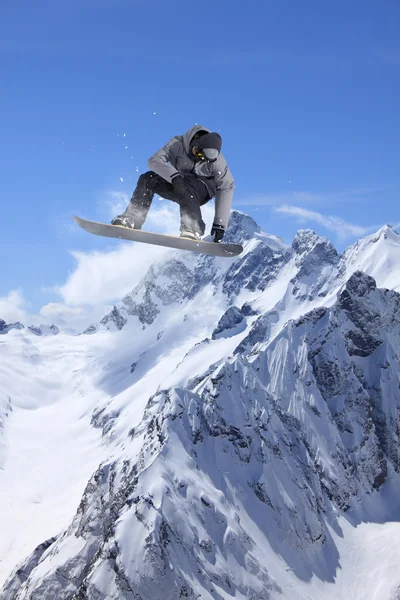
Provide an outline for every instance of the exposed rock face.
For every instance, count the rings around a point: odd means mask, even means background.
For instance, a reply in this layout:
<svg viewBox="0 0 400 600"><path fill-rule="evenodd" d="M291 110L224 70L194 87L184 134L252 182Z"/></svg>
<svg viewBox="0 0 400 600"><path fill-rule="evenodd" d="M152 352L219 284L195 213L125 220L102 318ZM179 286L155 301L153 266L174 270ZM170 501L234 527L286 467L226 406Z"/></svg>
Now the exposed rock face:
<svg viewBox="0 0 400 600"><path fill-rule="evenodd" d="M18 593L27 581L31 573L37 566L43 555L54 542L55 542L56 538L51 538L38 546L26 560L23 566L15 571L14 579L4 586L2 593L2 597L7 598L15 598Z"/></svg>
<svg viewBox="0 0 400 600"><path fill-rule="evenodd" d="M178 260L173 260L163 265L151 267L145 277L135 289L123 299L121 305L114 307L113 311L102 319L101 324L108 327L112 324L118 329L122 329L130 316L137 316L144 326L151 325L164 307L174 303L178 303L184 299L192 297L197 292L193 289L197 286L195 275L184 263Z"/></svg>
<svg viewBox="0 0 400 600"><path fill-rule="evenodd" d="M32 333L38 336L49 335L57 335L59 332L59 328L53 324L54 325L49 326L45 325L35 326L30 326L26 329ZM10 324L6 324L4 320L0 319L0 335L8 333L11 329L21 330L25 329L24 325L19 322L14 323Z"/></svg>
<svg viewBox="0 0 400 600"><path fill-rule="evenodd" d="M244 317L240 310L236 307L230 307L224 314L221 318L212 334L212 339L216 339L225 332L229 332L229 330L235 330L243 321Z"/></svg>
<svg viewBox="0 0 400 600"><path fill-rule="evenodd" d="M53 324L54 325L48 326L43 325L39 326L30 326L29 325L28 330L38 336L49 335L55 335L59 334L59 328Z"/></svg>
<svg viewBox="0 0 400 600"><path fill-rule="evenodd" d="M336 250L330 241L324 238L319 237L312 230L300 230L296 235L292 245L293 257L293 261L296 266L296 274L291 282L293 286L293 295L299 300L312 300L319 295L323 297L327 294L326 286L333 272L338 269L339 263L339 256Z"/></svg>
<svg viewBox="0 0 400 600"><path fill-rule="evenodd" d="M20 330L24 329L24 326L19 322L18 322L11 324L7 324L4 320L0 319L0 335L8 333L11 329L15 329Z"/></svg>
<svg viewBox="0 0 400 600"><path fill-rule="evenodd" d="M114 306L113 310L107 315L102 319L100 323L109 327L112 323L116 328L116 329L121 330L127 322L127 320L122 314L120 310L115 306ZM93 327L89 327L84 333L93 333Z"/></svg>
<svg viewBox="0 0 400 600"><path fill-rule="evenodd" d="M400 294L378 287L372 277L356 269L345 279L347 267L330 242L309 231L299 232L290 248L261 234L254 221L236 214L231 234L249 242L250 250L229 265L204 256L184 262L177 259L153 269L100 324L121 331L131 317L139 319L138 328L156 326L167 309L178 311L205 296L218 307L218 316L210 328L170 370L172 379L164 375L157 392L148 399L142 418L121 437L116 434L127 414L125 405L116 409L112 399L92 414L91 425L102 431L104 443L111 443L110 458L101 463L87 485L80 504L68 528L38 548L11 576L0 595L1 600L175 600L179 598L223 600L237 596L253 600L280 598L282 591L266 553L272 552L300 577L320 575L340 561L331 533L336 512L347 512L355 500L359 502L381 488L390 469L400 471L399 433L400 429ZM126 366L131 377L144 372L150 349ZM156 346L170 334L166 320L154 336ZM187 327L184 314L176 327ZM274 302L267 296L274 289Z"/></svg>
<svg viewBox="0 0 400 600"><path fill-rule="evenodd" d="M287 259L288 255L285 251L276 251L267 246L260 245L255 251L246 255L234 264L228 272L224 282L223 291L228 295L232 297L236 295L243 289L247 289L251 291L262 290L266 288L269 283L277 278L279 271Z"/></svg>

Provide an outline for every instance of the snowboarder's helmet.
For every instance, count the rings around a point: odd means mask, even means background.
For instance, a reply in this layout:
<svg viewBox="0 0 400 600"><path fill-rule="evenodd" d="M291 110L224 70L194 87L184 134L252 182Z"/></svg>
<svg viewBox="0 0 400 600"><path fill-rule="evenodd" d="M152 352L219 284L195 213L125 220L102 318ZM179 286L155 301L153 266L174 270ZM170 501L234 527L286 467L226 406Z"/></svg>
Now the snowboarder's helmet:
<svg viewBox="0 0 400 600"><path fill-rule="evenodd" d="M222 139L220 135L215 132L210 132L212 133L207 133L198 138L195 142L194 148L196 156L202 161L215 162L217 159L221 150L222 144Z"/></svg>

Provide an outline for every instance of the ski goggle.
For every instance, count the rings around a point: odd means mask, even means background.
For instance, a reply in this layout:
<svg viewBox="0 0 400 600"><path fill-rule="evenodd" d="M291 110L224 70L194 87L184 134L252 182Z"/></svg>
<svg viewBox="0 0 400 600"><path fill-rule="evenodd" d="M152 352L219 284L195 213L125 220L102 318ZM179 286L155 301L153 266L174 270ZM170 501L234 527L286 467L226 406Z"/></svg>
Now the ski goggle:
<svg viewBox="0 0 400 600"><path fill-rule="evenodd" d="M206 148L202 149L196 150L196 155L200 160L205 161L212 162L216 161L219 155L219 151L215 149L211 148Z"/></svg>

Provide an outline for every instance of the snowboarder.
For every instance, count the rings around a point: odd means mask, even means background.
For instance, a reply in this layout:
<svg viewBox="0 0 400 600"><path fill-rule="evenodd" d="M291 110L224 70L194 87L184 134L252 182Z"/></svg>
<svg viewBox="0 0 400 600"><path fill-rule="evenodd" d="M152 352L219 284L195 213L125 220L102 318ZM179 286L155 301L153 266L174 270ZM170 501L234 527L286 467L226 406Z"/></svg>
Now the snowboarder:
<svg viewBox="0 0 400 600"><path fill-rule="evenodd" d="M222 140L220 135L200 125L196 125L183 135L174 137L150 158L148 164L151 170L141 175L128 206L123 214L119 215L112 220L111 224L141 230L147 216L154 194L178 203L180 207L180 223L181 237L198 240L204 235L205 227L200 207L215 196L215 217L211 232L215 242L221 242L228 224L234 188L234 180L221 152Z"/></svg>

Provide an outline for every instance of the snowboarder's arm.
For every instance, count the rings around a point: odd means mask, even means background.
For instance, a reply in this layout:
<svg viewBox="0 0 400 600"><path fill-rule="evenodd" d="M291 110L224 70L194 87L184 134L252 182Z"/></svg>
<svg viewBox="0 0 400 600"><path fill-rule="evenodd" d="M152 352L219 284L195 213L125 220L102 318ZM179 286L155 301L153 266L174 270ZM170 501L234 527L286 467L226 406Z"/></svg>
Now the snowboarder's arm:
<svg viewBox="0 0 400 600"><path fill-rule="evenodd" d="M215 174L215 181L217 185L217 189L215 197L215 214L214 223L221 225L226 228L227 228L229 220L234 189L234 179L224 159L222 165L218 164Z"/></svg>
<svg viewBox="0 0 400 600"><path fill-rule="evenodd" d="M175 175L179 173L175 167L170 163L171 159L176 157L179 154L181 145L177 138L173 138L152 156L150 158L148 162L149 169L153 171L162 178L170 182L173 175Z"/></svg>

